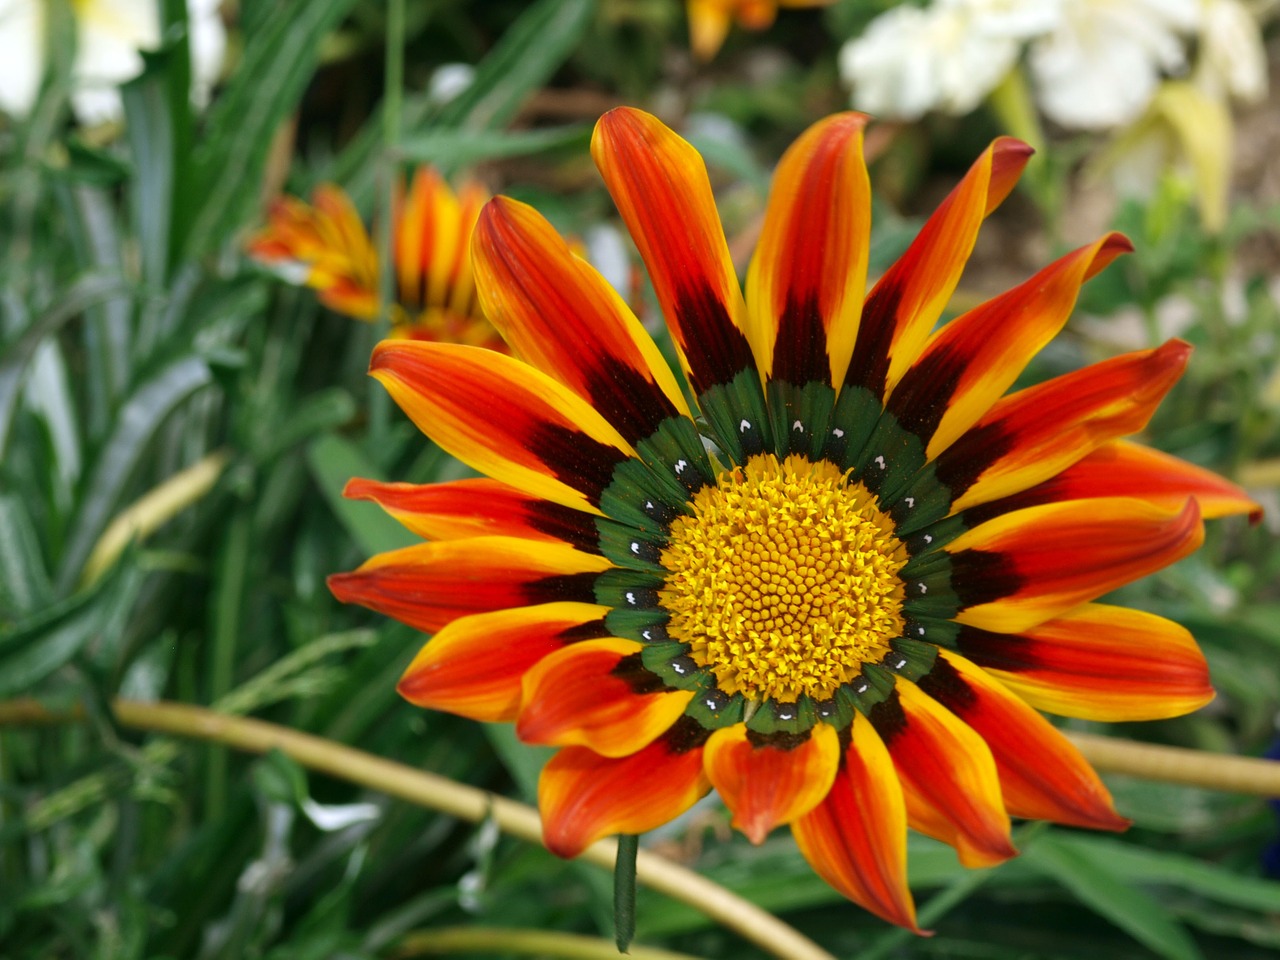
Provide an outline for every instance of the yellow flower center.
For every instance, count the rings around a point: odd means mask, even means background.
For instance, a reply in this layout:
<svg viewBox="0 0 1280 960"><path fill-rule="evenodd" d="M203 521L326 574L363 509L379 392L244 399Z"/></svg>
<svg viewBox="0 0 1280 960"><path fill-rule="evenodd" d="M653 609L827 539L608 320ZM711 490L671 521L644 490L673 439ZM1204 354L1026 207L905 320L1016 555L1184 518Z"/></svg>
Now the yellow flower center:
<svg viewBox="0 0 1280 960"><path fill-rule="evenodd" d="M690 645L691 658L713 673L722 692L741 693L749 699L794 702L804 693L818 701L831 699L839 687L857 677L862 663L883 658L890 641L902 633L903 585L898 575L909 555L895 535L893 521L877 508L874 496L860 483L851 483L833 464L793 455L781 463L772 453L751 458L745 466L722 474L716 486L706 486L693 497L693 514L675 519L661 560L668 573L659 601L670 614L669 636Z"/></svg>

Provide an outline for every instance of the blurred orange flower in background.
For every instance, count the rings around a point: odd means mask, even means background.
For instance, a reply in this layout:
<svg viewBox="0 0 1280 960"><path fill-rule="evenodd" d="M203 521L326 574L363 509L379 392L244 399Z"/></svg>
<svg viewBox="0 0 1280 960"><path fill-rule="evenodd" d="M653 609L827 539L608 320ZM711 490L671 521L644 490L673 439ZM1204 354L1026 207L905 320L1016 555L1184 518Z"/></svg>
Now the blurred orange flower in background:
<svg viewBox="0 0 1280 960"><path fill-rule="evenodd" d="M768 29L773 23L780 7L816 7L829 5L833 0L689 0L687 5L691 46L698 59L705 61L712 59L723 44L732 20L746 30L760 31Z"/></svg>
<svg viewBox="0 0 1280 960"><path fill-rule="evenodd" d="M393 211L394 300L390 308L394 337L457 343L507 350L504 343L480 310L469 258L470 235L489 193L476 182L466 182L456 194L435 169L421 166L413 175L408 190L398 195ZM251 256L275 269L287 281L312 287L325 307L366 322L379 316L379 261L373 242L350 197L338 186L324 183L314 190L310 204L288 195L273 202L266 226L248 243Z"/></svg>

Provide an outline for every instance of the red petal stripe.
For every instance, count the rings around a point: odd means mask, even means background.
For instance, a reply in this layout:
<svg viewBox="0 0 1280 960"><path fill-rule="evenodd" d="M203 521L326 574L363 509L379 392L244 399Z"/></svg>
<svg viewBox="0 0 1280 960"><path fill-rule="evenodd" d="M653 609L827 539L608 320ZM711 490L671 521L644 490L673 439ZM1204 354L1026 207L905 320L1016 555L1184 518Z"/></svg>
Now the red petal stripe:
<svg viewBox="0 0 1280 960"><path fill-rule="evenodd" d="M544 844L554 853L565 858L576 856L594 841L615 833L642 833L662 825L687 810L711 787L703 771L702 745L685 748L678 735L668 734L638 753L619 758L605 758L584 747L567 747L556 754L544 767L539 783L538 804L542 815Z"/></svg>
<svg viewBox="0 0 1280 960"><path fill-rule="evenodd" d="M867 297L855 351L845 381L884 396L916 358L919 350L949 300L975 242L980 223L1009 193L1033 151L1025 143L1002 136L974 164L966 176L932 215L903 256L882 277Z"/></svg>
<svg viewBox="0 0 1280 960"><path fill-rule="evenodd" d="M603 618L609 609L592 604L554 603L471 615L449 623L424 646L403 674L396 690L417 706L446 711L486 722L510 722L516 718L522 696L522 675L545 657L573 642L605 634Z"/></svg>
<svg viewBox="0 0 1280 960"><path fill-rule="evenodd" d="M426 539L447 540L481 536L510 536L543 541L564 541L589 552L598 552L598 533L593 515L528 495L497 481L481 478L430 484L391 483L355 478L348 482L343 492L345 497L375 502L410 530Z"/></svg>
<svg viewBox="0 0 1280 960"><path fill-rule="evenodd" d="M953 512L1017 492L1051 477L1106 442L1142 430L1160 401L1182 374L1192 348L1184 342L1174 339L1156 349L1123 355L1053 379L1005 397L936 460L937 476L956 496Z"/></svg>
<svg viewBox="0 0 1280 960"><path fill-rule="evenodd" d="M1175 513L1124 497L1041 505L998 517L963 534L945 548L952 553L951 585L965 607L955 618L959 622L1001 632L1023 631L1185 557L1200 546L1205 532L1194 500Z"/></svg>
<svg viewBox="0 0 1280 960"><path fill-rule="evenodd" d="M1013 383L1032 357L1059 332L1073 308L1082 283L1132 246L1124 236L1113 233L1056 261L1024 283L956 318L931 338L919 360L906 373L891 395L888 407L901 424L926 442L931 460L984 415Z"/></svg>
<svg viewBox="0 0 1280 960"><path fill-rule="evenodd" d="M430 634L459 617L478 612L563 600L593 602L596 574L611 567L608 561L557 543L543 543L507 537L488 537L425 543L374 556L356 571L329 576L328 586L339 601L360 604Z"/></svg>
<svg viewBox="0 0 1280 960"><path fill-rule="evenodd" d="M615 638L585 641L547 656L525 675L523 683L524 698L515 732L524 742L557 746L585 746L605 757L618 757L632 754L649 745L680 717L694 693L687 691L665 691L662 683L637 664L641 644Z"/></svg>
<svg viewBox="0 0 1280 960"><path fill-rule="evenodd" d="M651 435L662 421L689 411L665 361L621 297L591 266L576 257L548 222L529 206L500 196L487 206L475 231L475 258L484 310L519 356L587 398L631 443Z"/></svg>
<svg viewBox="0 0 1280 960"><path fill-rule="evenodd" d="M731 381L740 371L755 367L755 359L744 333L745 307L719 218L705 166L697 151L650 114L626 106L609 111L598 121L590 148L597 165L648 269L656 294L696 394L711 386Z"/></svg>
<svg viewBox="0 0 1280 960"><path fill-rule="evenodd" d="M906 871L906 813L902 790L889 754L867 718L855 714L849 746L844 754L842 767L823 803L791 825L798 847L815 872L845 896L889 922L921 933L917 926L915 908L908 886Z"/></svg>
<svg viewBox="0 0 1280 960"><path fill-rule="evenodd" d="M742 723L714 732L706 745L705 766L709 779L733 814L732 826L741 830L755 844L761 844L774 827L790 822L814 809L830 789L840 763L840 748L835 728L819 723L802 742L760 742Z"/></svg>
<svg viewBox="0 0 1280 960"><path fill-rule="evenodd" d="M814 380L840 384L854 344L865 286L870 225L870 185L862 153L863 131L868 117L857 113L841 113L815 123L786 151L775 174L762 233L747 279L747 298L751 311L757 352L771 378L802 385Z"/></svg>
<svg viewBox="0 0 1280 960"><path fill-rule="evenodd" d="M952 652L943 649L931 672L920 681L918 686L981 735L991 750L997 766L1005 808L1014 816L1048 820L1086 828L1121 831L1131 823L1116 813L1107 789L1077 749L1039 714L980 669Z"/></svg>
<svg viewBox="0 0 1280 960"><path fill-rule="evenodd" d="M611 482L615 467L634 452L626 442L584 399L525 363L483 349L432 342L396 340L381 342L375 349L369 369L417 425L442 447L475 469L534 495L576 508L596 508L601 491Z"/></svg>
<svg viewBox="0 0 1280 960"><path fill-rule="evenodd" d="M960 652L992 673L1032 705L1053 713L1102 721L1127 721L1161 719L1188 713L1214 698L1206 662L1190 633L1172 621L1141 611L1090 603L1019 634L996 633L964 626L956 640Z"/></svg>
<svg viewBox="0 0 1280 960"><path fill-rule="evenodd" d="M998 774L990 751L979 735L908 681L898 677L896 684L897 697L876 706L870 716L892 757L905 794L908 821L913 828L955 846L962 863L971 867L991 866L1017 854L1011 842L1009 820L1002 802Z"/></svg>
<svg viewBox="0 0 1280 960"><path fill-rule="evenodd" d="M1100 447L1053 477L1025 491L966 511L965 517L975 523L991 516L1030 506L1061 501L1110 497L1132 497L1169 510L1179 509L1190 497L1196 500L1205 519L1245 513L1253 523L1262 518L1262 507L1240 487L1213 472L1166 453L1128 441L1117 440Z"/></svg>

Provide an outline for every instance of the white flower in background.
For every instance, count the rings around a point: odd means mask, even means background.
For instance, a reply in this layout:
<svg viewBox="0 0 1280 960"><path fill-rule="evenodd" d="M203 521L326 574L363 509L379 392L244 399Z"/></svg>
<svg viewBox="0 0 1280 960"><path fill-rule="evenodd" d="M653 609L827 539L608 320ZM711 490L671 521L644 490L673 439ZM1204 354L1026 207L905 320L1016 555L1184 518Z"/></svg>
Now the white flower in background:
<svg viewBox="0 0 1280 960"><path fill-rule="evenodd" d="M117 86L141 73L144 66L139 50L159 48L161 37L160 9L155 0L82 0L71 5L76 21L76 50L72 70L72 104L78 118L88 125L117 119L123 113Z"/></svg>
<svg viewBox="0 0 1280 960"><path fill-rule="evenodd" d="M1028 66L1040 111L1060 126L1095 129L1128 125L1144 114L1163 78L1186 74L1188 39L1199 35L1196 81L1209 92L1221 90L1240 100L1257 100L1266 94L1265 54L1258 25L1240 0L934 0L930 6L899 5L873 20L862 36L844 45L840 62L843 75L853 88L853 105L881 116L914 120L932 109L959 115L975 108L1002 80L1029 46Z"/></svg>
<svg viewBox="0 0 1280 960"><path fill-rule="evenodd" d="M118 86L140 74L144 66L140 51L158 48L161 42L160 0L72 0L70 8L75 24L75 55L72 67L72 105L79 120L90 124L116 119L122 114ZM0 0L0 109L13 115L25 115L33 107L45 69L46 34L45 0ZM220 0L188 0L194 100L203 106L220 69L225 48L225 33L219 14Z"/></svg>
<svg viewBox="0 0 1280 960"><path fill-rule="evenodd" d="M1200 23L1200 0L1071 0L1062 6L1062 17L1055 29L1032 44L1029 63L1037 92L1037 102L1047 117L1064 126L1079 128L1102 128L1128 124L1137 119L1148 105L1164 73L1178 72L1186 66L1183 34L1194 32Z"/></svg>
<svg viewBox="0 0 1280 960"><path fill-rule="evenodd" d="M212 89L222 72L226 46L226 32L221 14L222 0L187 0L189 39L192 73L192 100L200 108L207 106Z"/></svg>
<svg viewBox="0 0 1280 960"><path fill-rule="evenodd" d="M0 0L0 111L15 115L25 114L35 102L42 76L43 44L43 18L40 8L41 4L35 0Z"/></svg>
<svg viewBox="0 0 1280 960"><path fill-rule="evenodd" d="M1015 65L1024 40L1050 29L1058 20L1059 0L943 0L930 7L899 6L874 19L863 36L846 44L839 55L842 74L852 84L854 106L882 117L914 119L933 109L959 115L973 110Z"/></svg>
<svg viewBox="0 0 1280 960"><path fill-rule="evenodd" d="M1195 82L1209 94L1250 103L1259 102L1266 97L1268 86L1266 55L1259 24L1239 0L1201 0L1200 46L1194 77Z"/></svg>

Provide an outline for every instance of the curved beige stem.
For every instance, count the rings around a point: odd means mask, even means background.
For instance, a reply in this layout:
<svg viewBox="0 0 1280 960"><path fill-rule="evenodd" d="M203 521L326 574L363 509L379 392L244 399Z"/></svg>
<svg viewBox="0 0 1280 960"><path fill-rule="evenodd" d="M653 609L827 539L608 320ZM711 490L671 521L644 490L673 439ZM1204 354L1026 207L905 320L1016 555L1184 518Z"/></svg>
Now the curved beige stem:
<svg viewBox="0 0 1280 960"><path fill-rule="evenodd" d="M510 954L555 957L565 960L617 960L619 954L616 945L604 939L576 934L550 932L538 930L479 927L439 928L408 934L400 940L392 955L396 959L433 955L448 955L459 953ZM627 955L631 960L698 960L693 956L650 947L631 945Z"/></svg>
<svg viewBox="0 0 1280 960"><path fill-rule="evenodd" d="M118 700L112 705L118 721L126 727L215 742L256 754L278 749L305 767L474 823L490 817L505 832L532 843L541 844L541 824L537 811L530 806L306 733L254 719L227 715L198 706L169 702L146 703ZM637 879L644 885L691 906L775 956L789 960L834 960L832 955L766 911L700 875L643 849L637 858ZM0 703L0 725L19 723L60 723L78 719L73 712L51 712L34 700L25 699ZM604 839L583 852L579 858L612 871L616 855L616 842Z"/></svg>
<svg viewBox="0 0 1280 960"><path fill-rule="evenodd" d="M1098 771L1124 774L1141 778L1209 789L1280 798L1280 762L1265 759L1214 754L1183 748L1154 745L1084 733L1068 732L1067 736Z"/></svg>

